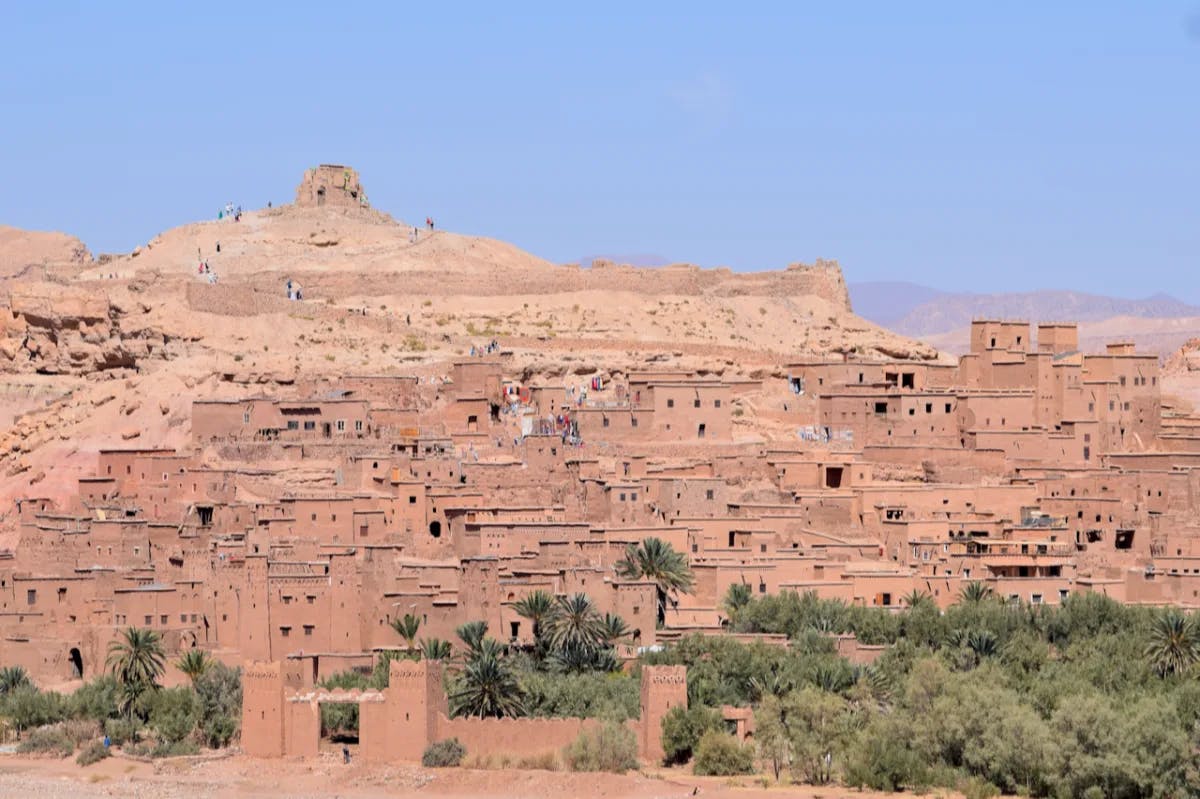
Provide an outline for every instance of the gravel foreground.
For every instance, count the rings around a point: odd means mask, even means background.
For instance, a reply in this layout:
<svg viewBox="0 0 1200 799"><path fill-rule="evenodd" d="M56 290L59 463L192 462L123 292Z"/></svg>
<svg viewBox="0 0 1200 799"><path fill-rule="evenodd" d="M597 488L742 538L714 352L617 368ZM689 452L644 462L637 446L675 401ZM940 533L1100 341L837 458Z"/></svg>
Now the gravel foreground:
<svg viewBox="0 0 1200 799"><path fill-rule="evenodd" d="M148 763L116 756L85 768L77 766L72 758L54 759L0 755L0 797L43 799L234 799L377 799L401 797L436 797L440 799L497 799L504 796L525 799L566 799L576 797L597 797L641 799L683 799L697 795L712 799L743 799L754 796L782 799L903 799L905 794L880 794L835 787L775 786L765 788L754 778L700 778L679 770L663 770L627 775L505 770L431 769L405 765L342 764L339 754L326 752L313 761L258 760L239 755L217 758L183 758ZM934 792L925 796L955 799L958 793Z"/></svg>

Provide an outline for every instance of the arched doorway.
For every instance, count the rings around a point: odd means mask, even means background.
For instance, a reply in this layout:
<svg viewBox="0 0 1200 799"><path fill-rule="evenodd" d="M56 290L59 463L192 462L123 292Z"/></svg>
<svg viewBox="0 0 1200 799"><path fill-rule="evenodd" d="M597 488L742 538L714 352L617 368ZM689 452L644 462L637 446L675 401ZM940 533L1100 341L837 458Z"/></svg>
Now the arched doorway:
<svg viewBox="0 0 1200 799"><path fill-rule="evenodd" d="M429 532L432 537L436 538L440 537L442 531L441 522L436 520L430 522L429 527Z"/></svg>
<svg viewBox="0 0 1200 799"><path fill-rule="evenodd" d="M72 677L75 679L83 679L83 662L81 653L78 648L70 648L69 657L72 668Z"/></svg>

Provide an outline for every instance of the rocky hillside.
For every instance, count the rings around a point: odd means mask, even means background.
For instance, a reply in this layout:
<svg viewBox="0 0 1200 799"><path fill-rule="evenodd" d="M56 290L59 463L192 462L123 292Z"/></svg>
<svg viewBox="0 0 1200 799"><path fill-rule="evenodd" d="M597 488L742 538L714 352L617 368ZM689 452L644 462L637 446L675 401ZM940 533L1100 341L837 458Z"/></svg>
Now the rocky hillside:
<svg viewBox="0 0 1200 799"><path fill-rule="evenodd" d="M422 229L413 242L411 227L369 208L284 207L245 213L240 219L194 223L168 230L129 254L94 259L77 245L49 248L40 259L8 253L6 262L27 265L0 280L0 397L5 398L0 439L0 501L32 492L49 496L72 489L76 478L93 467L97 449L115 446L177 446L188 440L191 400L286 392L306 380L352 373L446 375L451 361L496 339L504 350L507 371L533 384L571 374L614 375L640 369L692 369L711 374L768 378L763 395L746 397L738 422L740 435L795 434L782 406L793 399L786 389L784 365L793 359L855 351L864 357L937 358L935 349L879 328L851 313L842 270L832 261L749 274L679 265L646 269L598 261L589 268L552 264L501 241ZM304 299L286 298L288 280Z"/></svg>

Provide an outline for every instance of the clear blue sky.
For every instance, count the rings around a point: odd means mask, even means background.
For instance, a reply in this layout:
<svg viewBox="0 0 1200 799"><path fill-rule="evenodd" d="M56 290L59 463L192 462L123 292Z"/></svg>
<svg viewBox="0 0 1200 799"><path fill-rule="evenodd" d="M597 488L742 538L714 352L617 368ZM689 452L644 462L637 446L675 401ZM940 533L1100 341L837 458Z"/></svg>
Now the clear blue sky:
<svg viewBox="0 0 1200 799"><path fill-rule="evenodd" d="M850 281L899 279L951 289L997 290L1069 287L1136 297L1162 290L1200 304L1200 2L975 3L781 3L744 11L745 4L591 3L459 5L447 3L5 3L0 68L0 223L79 234L95 252L128 250L170 226L210 216L228 199L248 207L289 201L303 169L322 161L358 167L374 205L410 221L432 215L447 229L503 238L557 262L597 253L643 253L752 271L822 257L840 259Z"/></svg>

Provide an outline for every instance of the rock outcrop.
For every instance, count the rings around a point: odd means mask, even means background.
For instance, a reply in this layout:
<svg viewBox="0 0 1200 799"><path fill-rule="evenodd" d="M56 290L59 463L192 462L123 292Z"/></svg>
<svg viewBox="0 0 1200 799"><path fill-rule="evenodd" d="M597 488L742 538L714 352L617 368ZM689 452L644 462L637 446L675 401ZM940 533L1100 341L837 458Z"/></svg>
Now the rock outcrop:
<svg viewBox="0 0 1200 799"><path fill-rule="evenodd" d="M0 279L12 277L22 274L31 267L39 267L66 264L85 266L93 260L87 247L78 238L63 233L31 231L0 225Z"/></svg>
<svg viewBox="0 0 1200 799"><path fill-rule="evenodd" d="M124 307L112 302L106 293L73 286L38 282L17 284L10 288L5 306L0 306L0 371L12 373L86 374L124 368L135 368L141 360L152 357L167 357L168 336L137 323L130 317L144 313L145 309Z"/></svg>

